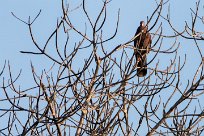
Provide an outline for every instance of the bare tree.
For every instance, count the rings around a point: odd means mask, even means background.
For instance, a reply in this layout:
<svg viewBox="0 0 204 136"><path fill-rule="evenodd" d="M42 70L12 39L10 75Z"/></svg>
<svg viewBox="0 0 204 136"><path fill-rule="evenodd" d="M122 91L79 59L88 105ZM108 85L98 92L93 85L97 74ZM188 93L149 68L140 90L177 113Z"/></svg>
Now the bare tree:
<svg viewBox="0 0 204 136"><path fill-rule="evenodd" d="M12 66L6 62L0 74L3 80L2 81L1 91L4 93L4 97L0 97L0 105L5 104L10 105L5 108L0 109L0 117L6 119L7 123L0 131L0 135L74 135L144 135L202 135L204 128L203 121L204 109L200 100L203 96L204 91L203 84L204 76L203 55L199 44L203 39L203 32L197 31L196 26L197 21L204 23L203 17L199 14L200 4L200 0L196 4L196 8L191 10L192 22L186 22L185 29L181 32L176 29L171 21L170 12L170 8L167 14L163 13L163 9L168 9L169 0L156 2L157 6L152 14L148 16L146 22L152 37L152 43L148 59L147 66L148 74L144 77L137 77L137 65L134 53L137 49L132 43L139 35L131 37L124 43L118 45L114 45L112 49L108 48L109 42L115 39L119 28L120 10L118 10L118 17L115 21L115 31L111 37L104 39L103 27L107 20L107 5L111 5L111 0L106 0L102 1L103 5L95 21L92 20L87 10L87 5L85 0L76 8L72 9L62 0L62 8L63 14L57 22L55 30L50 35L44 45L40 45L34 35L32 27L36 20L40 16L41 10L34 20L29 19L28 23L12 13L13 16L28 26L33 45L37 48L38 52L28 51L20 51L29 55L39 55L47 57L53 64L49 70L44 70L40 74L36 72L35 67L31 61L31 67L33 78L35 84L26 89L21 89L16 83L21 74L21 71L15 78L12 73ZM181 60L178 51L180 47L179 38L193 41L195 46L200 54L200 65L194 66L197 70L194 76L185 87L181 86L181 73L186 63L186 56ZM85 24L85 31L78 29L72 21L71 15L73 10L77 12L81 8L87 19L89 24ZM163 31L163 27L162 23L168 23L170 29L174 32L173 35L166 35ZM170 56L170 60L166 63L162 64L165 69L159 67L160 62L158 58L164 56ZM76 44L69 43L71 37L72 39L76 34L82 38L74 43ZM174 42L164 47L163 41L167 39ZM63 45L60 36L66 37ZM9 79L3 76L8 70ZM80 56L82 51L87 53L82 58ZM47 50L52 49L52 53ZM80 65L75 64L80 61ZM54 50L57 54L53 54Z"/></svg>

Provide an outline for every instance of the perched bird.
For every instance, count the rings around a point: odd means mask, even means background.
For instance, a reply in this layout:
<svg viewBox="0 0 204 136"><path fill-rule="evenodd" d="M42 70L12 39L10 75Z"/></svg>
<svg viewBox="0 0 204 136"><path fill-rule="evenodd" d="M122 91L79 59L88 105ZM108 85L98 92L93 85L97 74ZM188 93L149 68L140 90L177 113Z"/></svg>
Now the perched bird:
<svg viewBox="0 0 204 136"><path fill-rule="evenodd" d="M146 26L144 21L142 21L141 20L140 25L137 29L135 36L137 36L134 41L134 47L136 47L136 51L135 49L134 53L136 57L137 69L137 76L142 77L144 77L147 73L147 54L149 53L151 45L151 41L152 42L150 33L148 31L148 27Z"/></svg>

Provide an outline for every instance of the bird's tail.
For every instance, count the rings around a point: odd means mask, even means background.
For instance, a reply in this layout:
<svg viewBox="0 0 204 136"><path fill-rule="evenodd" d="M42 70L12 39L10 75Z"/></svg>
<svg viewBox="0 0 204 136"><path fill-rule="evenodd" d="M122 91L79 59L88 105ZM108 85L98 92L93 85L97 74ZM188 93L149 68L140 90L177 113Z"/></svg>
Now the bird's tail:
<svg viewBox="0 0 204 136"><path fill-rule="evenodd" d="M137 76L140 77L144 77L147 73L147 60L146 55L142 58L144 59L140 59L137 66Z"/></svg>

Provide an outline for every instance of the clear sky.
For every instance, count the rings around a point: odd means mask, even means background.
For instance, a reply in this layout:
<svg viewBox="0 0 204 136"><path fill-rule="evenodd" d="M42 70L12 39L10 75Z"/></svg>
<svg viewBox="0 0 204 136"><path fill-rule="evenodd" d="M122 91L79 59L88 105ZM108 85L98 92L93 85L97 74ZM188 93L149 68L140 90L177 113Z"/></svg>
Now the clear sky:
<svg viewBox="0 0 204 136"><path fill-rule="evenodd" d="M21 68L23 70L21 80L24 84L22 88L28 87L31 79L30 59L39 71L43 70L46 67L50 67L51 63L47 62L47 59L31 55L21 54L20 51L35 51L36 49L33 44L29 35L29 31L27 26L12 16L11 11L20 18L26 21L29 17L34 18L40 10L42 10L41 14L33 26L33 29L38 42L44 44L46 40L56 26L57 19L60 19L62 14L61 7L61 0L0 0L0 5L0 68L2 68L5 60L9 60L14 73L17 74ZM107 33L107 36L113 34L116 22L118 9L120 8L120 19L118 35L111 45L114 47L121 43L125 43L133 37L141 19L146 21L146 16L150 16L156 7L155 0L113 0L107 8L107 21L105 25L104 33ZM164 14L166 16L166 8L170 3L171 16L174 26L179 30L184 30L185 21L191 23L191 15L190 8L195 9L195 0L170 0L169 4L165 5ZM190 79L195 73L195 71L200 62L197 49L195 47L194 43L180 38L181 47L179 50L179 54L183 60L185 54L187 54L187 62L182 74L182 81L184 88L188 78ZM94 21L95 19L100 7L99 0L88 0L87 6L88 10ZM79 29L84 30L84 22L88 23L88 21L84 19L84 15L77 11L74 11L71 18ZM163 66L169 58L164 55L156 59L159 59L161 68L165 68L166 65ZM68 0L70 4L70 9L74 8L80 4L80 0ZM168 27L166 27L164 22L163 34L170 35L172 34ZM197 29L203 31L203 24L198 25ZM168 48L168 44L174 42L173 40L167 41L164 43ZM203 47L201 47L202 51Z"/></svg>
<svg viewBox="0 0 204 136"><path fill-rule="evenodd" d="M29 16L33 19L40 9L42 12L40 16L33 26L37 37L40 43L44 43L45 40L52 31L56 25L56 21L61 15L61 4L60 0L54 0L50 1L46 0L33 0L25 1L27 0L22 0L14 1L9 0L5 1L0 1L0 19L1 17L0 26L0 44L1 48L0 53L0 62L4 62L5 59L10 60L11 64L15 65L15 70L19 69L23 66L29 65L30 59L34 60L38 58L22 54L18 51L25 50L31 50L35 49L28 34L28 29L26 25L20 22L14 18L11 14L12 11L19 17L26 21ZM107 30L111 30L106 34L108 35L115 30L109 28L114 28L115 22L116 24L117 11L120 7L120 18L119 31L117 37L117 43L115 43L115 47L119 42L124 42L131 38L134 34L139 24L139 20L146 20L146 17L150 15L153 11L156 6L154 1L143 0L113 0L113 2L109 5L108 10L107 23L108 21ZM175 0L171 0L170 3L171 11L171 15L174 25L179 29L184 29L184 20L190 21L190 8L195 8L195 4L194 1L189 1L181 0L177 1ZM95 2L88 0L88 9L90 14L93 15L93 19L95 19L97 11L99 11L99 5L96 0ZM73 22L77 23L79 27L84 27L84 23L85 21L81 19L82 15L76 12L72 18ZM193 45L189 44L186 41L185 44L181 46L185 46L183 53L194 54L191 49ZM70 8L75 7L81 2L72 0L68 2L70 2ZM164 34L167 34L169 32L168 28L163 27Z"/></svg>

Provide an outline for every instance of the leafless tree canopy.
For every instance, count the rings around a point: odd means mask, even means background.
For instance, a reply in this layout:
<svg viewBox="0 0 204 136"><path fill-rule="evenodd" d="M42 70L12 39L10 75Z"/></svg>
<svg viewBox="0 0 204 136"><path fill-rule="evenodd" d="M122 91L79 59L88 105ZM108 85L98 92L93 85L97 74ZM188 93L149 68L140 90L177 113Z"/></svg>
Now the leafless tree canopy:
<svg viewBox="0 0 204 136"><path fill-rule="evenodd" d="M100 1L103 5L96 19L94 21L87 10L87 4L86 0L82 0L81 4L74 8L69 6L66 2L62 0L62 16L57 21L55 30L50 35L44 45L39 44L38 40L33 32L33 25L41 14L41 10L33 20L24 21L14 13L11 14L18 20L27 25L33 44L38 51L21 51L22 54L46 57L53 65L48 69L43 69L42 73L36 72L35 66L31 61L31 67L34 84L29 85L30 87L26 89L21 89L24 84L19 85L16 83L21 75L21 71L17 76L12 73L13 68L7 61L1 71L1 91L4 96L0 96L0 105L8 105L0 109L0 118L4 119L4 125L0 125L0 135L65 135L150 135L177 135L181 136L190 135L203 135L204 126L203 122L204 110L201 100L204 94L204 89L203 85L204 75L203 54L201 48L201 41L204 41L203 32L197 29L197 22L204 23L203 7L198 0L190 10L192 21L185 21L185 26L183 30L177 29L171 19L171 11L168 5L170 0L154 1L157 5L151 15L146 15L148 20L145 20L152 38L152 43L150 51L148 55L147 68L148 72L145 77L137 77L137 67L134 52L137 48L132 43L138 35L130 37L125 43L115 45L110 42L115 40L120 27L120 10L118 10L115 22L115 28L111 31L113 36L107 37L103 30L108 18L107 13L111 5L112 0L106 0ZM197 69L193 78L188 80L187 84L182 84L181 75L182 71L185 67L187 59L189 54L181 56L178 53L181 46L178 39L183 39L187 41L191 41L200 54L196 61L200 61L200 64L192 67ZM76 27L71 17L73 12L82 12L88 21L84 23L85 29L82 30ZM170 35L163 32L163 23L167 24L173 33ZM160 62L160 58L166 56L170 58L165 63ZM169 40L170 42L164 44L164 40ZM70 43L71 39L76 41ZM47 49L52 50L51 54ZM135 26L135 31L138 26Z"/></svg>

